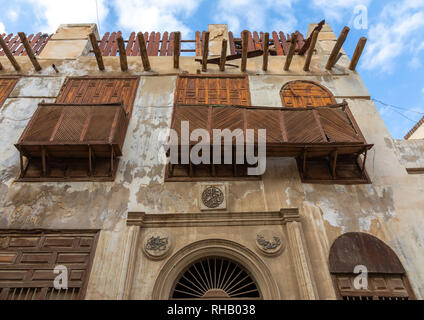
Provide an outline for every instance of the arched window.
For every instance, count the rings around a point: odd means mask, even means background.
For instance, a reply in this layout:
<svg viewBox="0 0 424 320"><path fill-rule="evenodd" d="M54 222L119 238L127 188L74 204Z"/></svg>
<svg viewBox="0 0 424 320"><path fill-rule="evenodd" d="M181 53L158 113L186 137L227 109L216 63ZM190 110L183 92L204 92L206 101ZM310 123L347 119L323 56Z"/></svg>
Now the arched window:
<svg viewBox="0 0 424 320"><path fill-rule="evenodd" d="M339 299L348 300L400 300L415 299L414 295L410 286L404 269L399 259L392 249L383 242L375 237L366 233L354 232L344 234L335 240L330 250L329 263L329 268L333 278L337 293ZM364 267L366 267L367 274L366 275Z"/></svg>
<svg viewBox="0 0 424 320"><path fill-rule="evenodd" d="M285 84L282 88L280 92L283 107L303 108L312 107L324 106L329 105L336 104L336 101L332 93L326 88L318 84L311 81L292 81Z"/></svg>
<svg viewBox="0 0 424 320"><path fill-rule="evenodd" d="M256 283L248 271L239 264L226 258L218 257L205 257L191 264L178 279L170 296L174 299L227 299L231 298L238 299L260 299L261 296Z"/></svg>

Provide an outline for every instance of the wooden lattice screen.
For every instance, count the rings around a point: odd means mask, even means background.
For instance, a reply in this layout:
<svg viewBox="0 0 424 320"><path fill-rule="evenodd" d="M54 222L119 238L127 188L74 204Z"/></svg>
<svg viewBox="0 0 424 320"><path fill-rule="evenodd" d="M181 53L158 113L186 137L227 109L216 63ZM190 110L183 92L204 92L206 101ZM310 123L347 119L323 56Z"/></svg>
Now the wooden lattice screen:
<svg viewBox="0 0 424 320"><path fill-rule="evenodd" d="M90 273L91 266L96 248L98 230L70 230L54 231L44 230L26 231L0 230L0 300L71 300L84 298ZM68 289L54 289L54 279L59 275L53 271L58 264L67 267Z"/></svg>
<svg viewBox="0 0 424 320"><path fill-rule="evenodd" d="M57 103L68 104L88 104L92 103L97 104L121 103L128 114L131 115L131 112L137 89L139 80L139 77L73 77L67 79L60 92L56 100Z"/></svg>
<svg viewBox="0 0 424 320"><path fill-rule="evenodd" d="M15 86L18 81L18 78L16 77L1 77L0 80L0 106L1 108L3 104Z"/></svg>
<svg viewBox="0 0 424 320"><path fill-rule="evenodd" d="M8 34L10 35L2 34L2 38L3 37L9 49L14 56L26 56L27 53L18 35ZM51 37L51 35L41 33L34 34L30 34L27 38L30 45L35 55L39 55ZM0 47L0 57L5 55L4 51Z"/></svg>
<svg viewBox="0 0 424 320"><path fill-rule="evenodd" d="M322 86L313 82L309 81L291 81L284 85L281 90L280 93L282 104L285 107L303 108L310 107L316 107L321 106L332 105L336 103L335 97L333 95L329 90Z"/></svg>
<svg viewBox="0 0 424 320"><path fill-rule="evenodd" d="M192 105L199 104L239 105L248 106L251 104L250 99L249 82L247 76L239 75L235 76L231 75L225 75L221 76L217 75L180 75L177 80L175 103L180 104Z"/></svg>

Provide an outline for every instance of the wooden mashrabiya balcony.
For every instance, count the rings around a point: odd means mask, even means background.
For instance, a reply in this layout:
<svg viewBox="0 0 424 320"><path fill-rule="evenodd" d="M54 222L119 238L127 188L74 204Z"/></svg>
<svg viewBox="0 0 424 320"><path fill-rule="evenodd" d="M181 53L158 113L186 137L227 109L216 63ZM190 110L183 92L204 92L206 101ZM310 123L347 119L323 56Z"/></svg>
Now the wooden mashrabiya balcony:
<svg viewBox="0 0 424 320"><path fill-rule="evenodd" d="M108 181L113 180L122 150L128 124L128 117L121 103L107 104L81 104L77 105L52 103L40 103L15 147L20 151L21 172L18 181L58 181L62 180L83 181Z"/></svg>
<svg viewBox="0 0 424 320"><path fill-rule="evenodd" d="M255 129L255 145L257 146L258 129L266 129L266 151L267 157L296 157L298 167L303 182L336 183L365 183L369 182L365 169L366 152L374 145L367 143L356 122L346 102L342 103L320 107L304 108L269 107L247 106L197 105L175 105L171 127L181 136L181 121L188 121L190 134L196 128L208 129L212 146L213 140L213 129L227 129L231 130L240 129L246 135L246 129ZM172 173L168 170L168 180L173 180ZM237 139L233 137L233 150ZM190 146L198 143L190 141ZM359 155L364 155L360 160Z"/></svg>

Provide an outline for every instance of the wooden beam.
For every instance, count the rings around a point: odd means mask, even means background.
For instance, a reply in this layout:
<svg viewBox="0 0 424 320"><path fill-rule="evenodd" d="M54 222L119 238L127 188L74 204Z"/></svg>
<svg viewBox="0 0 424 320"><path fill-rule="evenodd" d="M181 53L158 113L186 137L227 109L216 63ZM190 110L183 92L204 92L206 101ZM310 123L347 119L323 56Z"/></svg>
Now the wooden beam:
<svg viewBox="0 0 424 320"><path fill-rule="evenodd" d="M303 162L302 165L302 172L303 178L306 178L306 164L307 154L307 150L305 147L303 151L302 162Z"/></svg>
<svg viewBox="0 0 424 320"><path fill-rule="evenodd" d="M335 65L337 56L341 49L343 44L345 41L350 29L349 27L345 26L339 36L336 43L333 48L331 53L329 57L325 68L330 71L334 65Z"/></svg>
<svg viewBox="0 0 424 320"><path fill-rule="evenodd" d="M98 45L97 39L94 33L90 33L89 36L90 41L95 55L99 70L104 71L105 69L101 52Z"/></svg>
<svg viewBox="0 0 424 320"><path fill-rule="evenodd" d="M181 33L179 32L175 32L174 35L174 67L175 69L179 69L180 48L181 38Z"/></svg>
<svg viewBox="0 0 424 320"><path fill-rule="evenodd" d="M126 51L123 38L121 37L123 36L119 36L117 39L118 46L119 52L120 62L121 70L124 72L128 70L128 65L127 60Z"/></svg>
<svg viewBox="0 0 424 320"><path fill-rule="evenodd" d="M336 168L337 162L338 152L336 149L332 154L333 159L332 164L332 168L331 166L332 172L332 178L335 179L336 179Z"/></svg>
<svg viewBox="0 0 424 320"><path fill-rule="evenodd" d="M225 66L227 51L227 41L228 40L224 39L222 41L221 55L220 60L220 71L225 71Z"/></svg>
<svg viewBox="0 0 424 320"><path fill-rule="evenodd" d="M148 56L145 42L143 34L144 33L138 32L137 35L138 42L140 50L140 53L143 65L144 71L150 71L151 69L151 68Z"/></svg>
<svg viewBox="0 0 424 320"><path fill-rule="evenodd" d="M207 62L209 47L209 38L210 32L205 32L205 35L203 43L203 47L202 64L202 72L206 72L207 70Z"/></svg>
<svg viewBox="0 0 424 320"><path fill-rule="evenodd" d="M110 145L111 152L110 157L110 176L112 176L114 171L114 150L113 145Z"/></svg>
<svg viewBox="0 0 424 320"><path fill-rule="evenodd" d="M263 47L262 45L263 51L263 64L262 69L263 71L267 71L268 64L269 46L269 34L268 32L264 34L263 43Z"/></svg>
<svg viewBox="0 0 424 320"><path fill-rule="evenodd" d="M46 157L46 150L44 146L42 148L42 176L46 176L47 172Z"/></svg>
<svg viewBox="0 0 424 320"><path fill-rule="evenodd" d="M365 173L365 165L367 157L367 151L369 150L365 149L364 153L364 157L362 165L362 173L363 177Z"/></svg>
<svg viewBox="0 0 424 320"><path fill-rule="evenodd" d="M311 61L317 40L317 39L319 32L318 30L315 30L312 35L311 38L311 43L310 43L305 62L303 70L305 71L309 71Z"/></svg>
<svg viewBox="0 0 424 320"><path fill-rule="evenodd" d="M244 72L246 71L247 61L248 43L248 31L246 30L245 29L242 33L242 48L241 67L240 67L242 72Z"/></svg>
<svg viewBox="0 0 424 320"><path fill-rule="evenodd" d="M365 37L361 37L358 42L356 48L349 66L349 69L353 71L355 70L362 53L364 48L367 41L367 38Z"/></svg>
<svg viewBox="0 0 424 320"><path fill-rule="evenodd" d="M291 38L291 43L288 55L287 56L284 67L284 70L287 71L289 70L291 62L295 52L296 46L297 37L297 33L292 33Z"/></svg>
<svg viewBox="0 0 424 320"><path fill-rule="evenodd" d="M23 157L23 153L19 148L20 162L20 177L23 177L24 169Z"/></svg>
<svg viewBox="0 0 424 320"><path fill-rule="evenodd" d="M15 69L15 70L19 72L21 69L20 65L19 65L14 57L10 51L6 43L1 35L0 36L0 45L2 48L5 54Z"/></svg>
<svg viewBox="0 0 424 320"><path fill-rule="evenodd" d="M93 174L92 158L92 149L90 145L88 145L88 149L89 165L89 176L92 176Z"/></svg>
<svg viewBox="0 0 424 320"><path fill-rule="evenodd" d="M322 28L325 23L325 20L322 20L313 30L310 35L305 41L303 47L299 49L298 55L304 55L305 53L309 48L311 44L313 32L316 31L320 32Z"/></svg>
<svg viewBox="0 0 424 320"><path fill-rule="evenodd" d="M36 58L32 49L30 45L24 32L18 32L19 38L20 36L21 41L25 48L27 54L36 71L40 71L42 69Z"/></svg>
<svg viewBox="0 0 424 320"><path fill-rule="evenodd" d="M259 56L263 55L263 51L261 50L255 50L253 51L248 51L247 56L247 58L250 58ZM241 53L237 53L232 55L226 56L226 61L234 60L239 59L243 56L242 55ZM215 64L219 65L220 63L220 57L216 57L218 58L209 58L207 61L208 64ZM201 62L204 60L202 59L196 58L195 61L197 62ZM227 66L231 64L226 64Z"/></svg>

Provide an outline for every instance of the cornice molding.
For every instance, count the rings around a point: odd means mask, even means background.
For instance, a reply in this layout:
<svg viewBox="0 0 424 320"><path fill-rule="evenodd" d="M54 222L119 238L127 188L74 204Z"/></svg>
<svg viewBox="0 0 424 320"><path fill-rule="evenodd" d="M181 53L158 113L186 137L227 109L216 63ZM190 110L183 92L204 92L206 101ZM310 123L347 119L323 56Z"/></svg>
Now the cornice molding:
<svg viewBox="0 0 424 320"><path fill-rule="evenodd" d="M139 226L144 228L153 227L173 227L194 226L201 227L214 226L267 225L283 225L289 222L296 221L300 221L299 212L297 208L284 208L279 211L261 212L222 212L188 213L163 213L147 214L144 212L128 212L127 223L128 226Z"/></svg>

